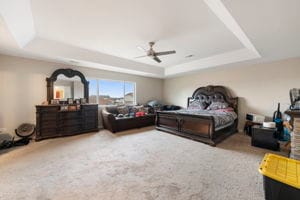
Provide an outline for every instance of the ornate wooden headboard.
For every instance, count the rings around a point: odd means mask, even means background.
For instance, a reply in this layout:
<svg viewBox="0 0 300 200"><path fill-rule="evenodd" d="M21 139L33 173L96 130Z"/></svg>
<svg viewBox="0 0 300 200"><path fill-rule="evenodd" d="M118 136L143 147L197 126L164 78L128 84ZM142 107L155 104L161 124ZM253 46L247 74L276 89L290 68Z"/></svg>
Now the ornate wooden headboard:
<svg viewBox="0 0 300 200"><path fill-rule="evenodd" d="M195 90L192 96L188 98L187 106L189 106L190 100L193 99L199 99L199 100L208 104L209 104L213 101L224 101L228 103L230 107L232 107L237 114L238 112L238 97L232 97L232 96L226 87L222 86L218 86L208 85L210 86L202 87L201 87Z"/></svg>

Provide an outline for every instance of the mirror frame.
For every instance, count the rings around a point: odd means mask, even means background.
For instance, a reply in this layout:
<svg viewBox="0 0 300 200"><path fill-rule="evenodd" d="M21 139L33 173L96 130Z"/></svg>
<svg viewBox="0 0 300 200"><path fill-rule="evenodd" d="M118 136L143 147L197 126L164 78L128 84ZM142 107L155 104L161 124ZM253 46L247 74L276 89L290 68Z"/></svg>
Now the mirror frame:
<svg viewBox="0 0 300 200"><path fill-rule="evenodd" d="M69 69L59 69L55 70L49 78L46 78L47 86L47 101L50 103L54 96L53 94L54 92L54 83L57 79L57 77L61 74L65 75L66 77L71 78L75 76L79 76L83 85L84 85L84 99L85 97L87 104L89 101L89 83L86 79L84 75L80 72L79 71L68 68Z"/></svg>

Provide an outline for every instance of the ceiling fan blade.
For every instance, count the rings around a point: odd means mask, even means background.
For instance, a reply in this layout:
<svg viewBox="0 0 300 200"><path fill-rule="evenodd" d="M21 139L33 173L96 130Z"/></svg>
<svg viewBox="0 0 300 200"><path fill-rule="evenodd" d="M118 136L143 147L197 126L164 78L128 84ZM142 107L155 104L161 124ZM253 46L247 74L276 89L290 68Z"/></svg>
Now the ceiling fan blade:
<svg viewBox="0 0 300 200"><path fill-rule="evenodd" d="M156 56L160 56L165 55L174 54L177 52L175 50L171 51L157 52L155 54Z"/></svg>
<svg viewBox="0 0 300 200"><path fill-rule="evenodd" d="M140 46L137 46L138 49L142 51L146 52L148 51L144 48Z"/></svg>
<svg viewBox="0 0 300 200"><path fill-rule="evenodd" d="M147 57L149 55L144 55L142 56L134 57L135 59L140 58Z"/></svg>
<svg viewBox="0 0 300 200"><path fill-rule="evenodd" d="M161 61L158 57L154 56L153 58L156 62L161 63Z"/></svg>

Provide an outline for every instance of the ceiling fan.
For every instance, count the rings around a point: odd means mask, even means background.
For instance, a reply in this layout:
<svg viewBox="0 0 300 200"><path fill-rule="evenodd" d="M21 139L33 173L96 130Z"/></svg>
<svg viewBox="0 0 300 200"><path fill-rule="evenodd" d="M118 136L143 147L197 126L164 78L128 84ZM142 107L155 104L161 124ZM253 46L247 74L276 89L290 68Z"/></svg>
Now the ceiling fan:
<svg viewBox="0 0 300 200"><path fill-rule="evenodd" d="M143 47L139 46L137 48L147 53L146 54L146 55L135 57L136 58L148 57L146 56L150 57L157 62L159 63L163 62L157 57L160 56L172 54L174 54L177 52L174 50L170 51L156 52L153 50L153 46L155 45L155 42L149 42L150 49L148 50L144 49Z"/></svg>

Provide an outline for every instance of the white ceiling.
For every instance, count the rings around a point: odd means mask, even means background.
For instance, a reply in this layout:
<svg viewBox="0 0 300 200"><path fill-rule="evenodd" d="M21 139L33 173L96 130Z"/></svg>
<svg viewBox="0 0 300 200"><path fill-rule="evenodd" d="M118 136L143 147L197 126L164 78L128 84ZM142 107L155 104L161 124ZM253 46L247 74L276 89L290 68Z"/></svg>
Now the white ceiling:
<svg viewBox="0 0 300 200"><path fill-rule="evenodd" d="M0 0L0 53L8 54L72 64L108 70L161 78L179 75L211 67L240 62L259 62L290 57L300 56L300 44L299 39L300 29L299 16L300 0L268 0L184 0L124 0L120 1L114 0L30 0ZM156 41L155 51L176 50L176 54L160 57L163 62L159 64L147 57L135 59L135 57L145 54L137 46L148 48L148 41ZM185 56L193 54L192 59Z"/></svg>
<svg viewBox="0 0 300 200"><path fill-rule="evenodd" d="M233 35L208 7L203 1L195 0L184 1L164 0L154 0L150 1L140 0L102 0L87 4L85 0L79 0L75 1L71 0L32 0L32 11L37 33L40 37L75 45L84 48L152 65L161 66L165 67L191 61L184 57L193 53L196 56L192 59L202 58L221 53L242 48L243 47L239 40ZM146 54L140 50L135 46L141 46L148 48L148 41L158 41L154 48L159 51L170 50L177 49L177 54L162 57L163 62L159 64L148 58L134 59L135 57Z"/></svg>
<svg viewBox="0 0 300 200"><path fill-rule="evenodd" d="M256 48L259 51L263 58L275 59L280 59L290 57L296 57L300 56L300 0L248 0L244 1L238 0L223 0L224 4L240 25Z"/></svg>

